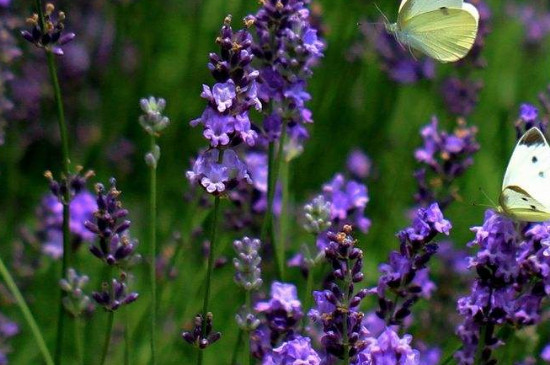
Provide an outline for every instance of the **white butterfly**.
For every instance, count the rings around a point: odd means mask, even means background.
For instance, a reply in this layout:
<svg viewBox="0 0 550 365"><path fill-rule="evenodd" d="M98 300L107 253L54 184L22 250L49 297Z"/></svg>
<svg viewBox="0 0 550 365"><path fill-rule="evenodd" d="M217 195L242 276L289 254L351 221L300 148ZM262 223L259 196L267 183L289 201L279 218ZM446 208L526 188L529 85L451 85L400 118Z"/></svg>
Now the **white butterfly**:
<svg viewBox="0 0 550 365"><path fill-rule="evenodd" d="M512 154L503 180L502 191L500 195L498 211L518 221L539 222L550 220L550 147L542 132L534 126L526 132L519 140Z"/></svg>
<svg viewBox="0 0 550 365"><path fill-rule="evenodd" d="M402 0L399 9L397 22L392 24L386 23L386 30L394 35L400 43L416 49L441 62L453 62L465 57L472 47L478 31L479 15L478 11L472 4L466 3L461 0Z"/></svg>

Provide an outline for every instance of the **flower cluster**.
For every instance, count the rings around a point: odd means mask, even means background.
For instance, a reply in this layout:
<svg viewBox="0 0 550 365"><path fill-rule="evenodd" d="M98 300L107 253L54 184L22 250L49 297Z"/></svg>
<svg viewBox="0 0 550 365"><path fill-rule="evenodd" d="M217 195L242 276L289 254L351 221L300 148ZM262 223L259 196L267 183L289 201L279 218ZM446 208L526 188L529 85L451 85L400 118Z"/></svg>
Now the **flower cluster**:
<svg viewBox="0 0 550 365"><path fill-rule="evenodd" d="M116 187L116 180L111 177L108 191L102 184L96 184L96 201L98 209L94 214L94 220L85 222L86 228L98 237L99 243L90 245L90 252L109 266L117 266L120 270L130 268L140 260L141 256L135 252L136 242L131 239L128 232L131 222L125 219L129 212L123 208L119 197L121 193ZM126 283L127 275L123 270L118 278L113 278L108 282L103 282L101 291L92 293L93 299L107 311L114 311L123 305L131 303L139 297L137 293L128 293Z"/></svg>
<svg viewBox="0 0 550 365"><path fill-rule="evenodd" d="M125 219L128 214L128 210L124 209L119 199L120 192L116 187L116 180L111 177L109 191L101 184L96 184L96 192L97 196L96 201L98 209L94 214L94 221L85 221L85 227L99 238L99 245L93 244L90 247L90 252L95 256L110 265L115 265L123 267L136 262L140 258L135 254L136 242L129 237L128 229L130 228L131 222Z"/></svg>
<svg viewBox="0 0 550 365"><path fill-rule="evenodd" d="M64 53L61 46L71 41L75 38L75 34L71 32L63 34L64 30L65 13L61 11L54 13L55 8L53 4L47 3L44 10L44 17L43 22L38 14L34 14L27 19L27 23L32 27L31 31L25 30L21 32L22 36L28 41L37 47L42 48L57 55L63 55Z"/></svg>
<svg viewBox="0 0 550 365"><path fill-rule="evenodd" d="M550 86L547 93L540 93L539 100L542 107L542 112L534 105L528 103L524 103L520 105L518 118L515 124L516 134L518 139L528 130L534 127L539 128L544 133L546 133L550 119Z"/></svg>
<svg viewBox="0 0 550 365"><path fill-rule="evenodd" d="M297 364L320 365L321 363L321 358L312 347L310 338L298 336L297 337L287 342L285 342L277 348L273 349L272 353L266 356L261 365Z"/></svg>
<svg viewBox="0 0 550 365"><path fill-rule="evenodd" d="M66 294L62 301L65 308L69 313L75 317L79 317L83 311L88 310L90 306L90 299L83 291L83 287L88 283L89 279L87 275L80 275L72 268L67 269L67 279L61 279L59 284L61 288Z"/></svg>
<svg viewBox="0 0 550 365"><path fill-rule="evenodd" d="M325 200L324 196L320 195L315 197L312 201L304 206L304 216L306 221L304 225L305 230L316 235L320 234L320 233L329 229L332 223L331 220L331 210L332 204Z"/></svg>
<svg viewBox="0 0 550 365"><path fill-rule="evenodd" d="M261 278L261 270L260 266L261 260L259 253L261 243L259 239L252 239L248 237L245 237L241 240L235 240L233 244L237 257L232 260L236 271L235 278L236 283L247 291L259 289L263 282Z"/></svg>
<svg viewBox="0 0 550 365"><path fill-rule="evenodd" d="M95 301L107 311L115 311L121 307L121 306L129 304L137 300L139 294L135 292L128 293L126 282L126 275L122 274L120 278L121 279L113 278L110 283L103 282L101 292L93 292L92 296Z"/></svg>
<svg viewBox="0 0 550 365"><path fill-rule="evenodd" d="M356 291L354 286L363 280L363 252L356 245L356 240L351 236L352 230L351 226L346 225L341 232L337 233L328 232L329 243L325 249L325 256L332 269L330 276L330 282L326 290L313 292L317 307L313 309L308 314L313 321L322 323L324 334L320 340L328 355L338 358L353 358L365 348L365 338L368 334L362 323L365 314L358 309L362 299L366 296L368 291L364 289Z"/></svg>
<svg viewBox="0 0 550 365"><path fill-rule="evenodd" d="M88 231L85 226L86 221L92 219L94 211L98 208L93 196L86 188L87 180L94 174L91 171L85 172L79 167L76 174L71 175L67 178L63 178L59 181L54 180L52 173L46 170L45 176L49 180L51 193L44 196L37 210L37 215L40 225L38 231L38 235L43 243L42 249L44 253L56 259L62 256L63 252L62 226L63 222L63 204L65 201L65 194L68 190L70 199L69 204L70 209L69 226L70 232L73 236L72 243L73 248L78 248L82 242L91 242L94 238L93 234Z"/></svg>
<svg viewBox="0 0 550 365"><path fill-rule="evenodd" d="M140 106L144 114L139 117L139 122L140 124L146 132L152 135L157 135L167 127L170 123L169 118L164 115L163 112L166 106L166 101L162 98L156 98L152 96L148 98L144 98L140 99Z"/></svg>
<svg viewBox="0 0 550 365"><path fill-rule="evenodd" d="M259 73L251 65L253 57L251 49L252 38L248 30L233 31L231 27L231 17L227 16L219 36L216 41L220 48L220 54L211 53L208 66L217 83L211 88L203 84L202 97L207 100L208 104L200 118L191 121L192 126L202 125L204 129L203 135L209 142L211 148L202 153L196 160L192 170L187 172L188 179L194 183L200 184L209 194L219 195L236 186L239 181L251 182L246 166L239 158L232 148L243 142L250 146L254 146L258 137L256 131L252 128L248 112L252 106L261 111L261 104L257 96L257 90L256 79Z"/></svg>
<svg viewBox="0 0 550 365"><path fill-rule="evenodd" d="M194 327L192 331L186 331L182 333L182 336L185 341L201 349L205 348L219 340L222 337L220 332L213 331L212 323L213 317L212 313L208 312L206 318L206 322L203 326L203 319L201 315L197 315L195 318ZM205 333L203 335L203 328L205 329Z"/></svg>
<svg viewBox="0 0 550 365"><path fill-rule="evenodd" d="M302 307L300 302L297 297L297 290L295 285L291 284L287 284L276 281L272 283L270 294L271 298L267 301L257 302L254 309L265 316L266 323L270 331L270 335L271 343L276 343L278 339L291 336L293 335L295 327L303 316Z"/></svg>
<svg viewBox="0 0 550 365"><path fill-rule="evenodd" d="M399 324L411 313L411 308L421 297L428 298L436 286L429 280L427 264L432 256L436 253L438 246L433 241L436 236L441 233L448 235L451 228L451 223L445 219L437 203L433 203L429 207L418 209L411 226L399 232L398 236L400 243L399 251L392 251L389 258L389 262L380 265L379 269L381 274L377 286L369 291L378 296L379 309L376 314L385 321L388 325Z"/></svg>
<svg viewBox="0 0 550 365"><path fill-rule="evenodd" d="M414 171L418 186L418 192L415 196L416 202L423 207L436 200L443 209L457 197L456 192L451 183L466 170L473 162L473 155L480 149L476 139L477 127L467 127L464 121L459 120L457 126L452 134L439 130L437 117L433 117L430 123L420 131L425 145L415 151L415 159L426 166Z"/></svg>
<svg viewBox="0 0 550 365"><path fill-rule="evenodd" d="M312 97L306 90L307 84L306 80L312 75L312 68L323 55L325 44L317 35L317 31L310 23L309 0L265 0L257 13L246 18L245 22L255 25L257 37L253 45L253 53L261 64L260 71L258 96L262 102L271 105L271 114L266 117L263 124L265 136L269 142L278 138L284 125L288 127L288 132L294 142L298 144L309 136L304 124L313 122L311 118L311 111L305 107L305 103Z"/></svg>
<svg viewBox="0 0 550 365"><path fill-rule="evenodd" d="M543 299L550 293L550 225L543 223L526 227L521 231L517 231L514 222L490 210L485 215L483 226L474 227L475 238L471 245L479 246L479 250L470 260L470 268L478 274L472 286L469 295L458 299L458 311L463 318L463 322L456 331L463 342L462 349L455 356L460 364L472 364L477 350L481 346L481 354L483 361L490 361L493 348L503 344L503 339L497 338L496 327L507 324L519 327L540 323Z"/></svg>
<svg viewBox="0 0 550 365"><path fill-rule="evenodd" d="M411 348L410 344L413 336L405 335L400 339L398 334L390 328L386 328L377 338L368 338L366 348L356 357L354 365L371 364L383 364L406 365L417 365L421 364L419 351ZM422 364L429 364L423 358Z"/></svg>
<svg viewBox="0 0 550 365"><path fill-rule="evenodd" d="M353 180L347 180L342 174L337 174L330 182L322 187L323 195L326 201L331 203L331 215L332 224L335 229L340 229L346 224L351 224L359 229L363 233L367 232L371 224L370 220L364 216L364 211L369 200L367 193L367 187L363 184Z"/></svg>

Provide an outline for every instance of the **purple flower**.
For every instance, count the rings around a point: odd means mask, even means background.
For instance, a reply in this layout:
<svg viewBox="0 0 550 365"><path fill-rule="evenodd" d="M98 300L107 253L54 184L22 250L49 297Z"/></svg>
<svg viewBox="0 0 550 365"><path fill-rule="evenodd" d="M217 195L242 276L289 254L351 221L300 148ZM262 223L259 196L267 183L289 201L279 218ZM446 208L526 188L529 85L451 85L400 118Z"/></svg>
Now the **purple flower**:
<svg viewBox="0 0 550 365"><path fill-rule="evenodd" d="M233 146L243 142L250 146L255 145L258 135L252 127L247 113L251 107L261 111L262 106L257 95L256 79L260 73L251 66L253 57L251 49L252 37L245 29L234 33L231 27L231 17L227 16L216 42L221 46L220 54L211 53L208 66L217 82L211 88L204 84L201 97L207 100L208 104L200 118L191 121L191 126L203 125L204 129L203 135L210 143L211 147L218 147L231 145Z"/></svg>
<svg viewBox="0 0 550 365"><path fill-rule="evenodd" d="M312 320L322 324L324 333L321 338L321 342L327 354L342 359L346 355L353 359L364 347L364 338L368 333L363 325L364 313L359 310L359 305L368 292L364 289L355 291L355 285L363 280L363 252L356 245L356 240L351 236L352 230L351 226L346 225L341 232L337 233L328 232L329 241L325 250L325 256L332 269L327 284L328 289L313 293L317 307L309 311L309 315Z"/></svg>
<svg viewBox="0 0 550 365"><path fill-rule="evenodd" d="M442 94L445 105L448 111L452 114L459 116L467 116L471 114L475 107L479 99L479 94L483 87L483 83L478 80L470 80L468 79L462 80L456 77L450 77L443 82L442 89Z"/></svg>
<svg viewBox="0 0 550 365"><path fill-rule="evenodd" d="M137 300L139 294L134 292L130 293L127 293L127 287L124 282L125 278L124 275L120 280L116 279L112 279L110 285L104 281L102 291L98 292L93 292L92 296L95 301L107 311L115 311L122 306L129 304Z"/></svg>
<svg viewBox="0 0 550 365"><path fill-rule="evenodd" d="M520 104L520 106L518 119L515 124L517 138L519 139L526 131L534 127L541 129L545 133L547 129L548 121L548 115L543 116L539 116L539 110L536 106L526 103ZM539 98L543 107L545 107L545 100L544 95L542 92ZM548 114L549 109L545 108L544 112Z"/></svg>
<svg viewBox="0 0 550 365"><path fill-rule="evenodd" d="M423 146L415 151L415 157L417 161L426 166L414 171L418 186L418 192L415 196L416 202L423 206L437 201L443 209L456 198L456 191L452 184L455 179L463 174L467 168L473 164L473 155L480 149L476 140L477 128L473 127L467 127L463 121L459 120L457 128L451 133L439 130L437 117L433 117L430 123L422 128L421 133L423 141Z"/></svg>
<svg viewBox="0 0 550 365"><path fill-rule="evenodd" d="M242 162L234 151L230 149L223 151L223 157L220 163L219 158L220 150L212 149L206 151L200 155L195 162L192 170L186 173L187 178L192 182L201 185L209 194L218 195L225 193L229 189L236 186L239 182L243 181L251 184L252 181L248 173L246 164Z"/></svg>
<svg viewBox="0 0 550 365"><path fill-rule="evenodd" d="M184 331L182 334L183 339L190 344L195 345L198 349L203 349L216 342L221 338L221 333L213 330L213 317L212 313L208 312L206 316L206 322L203 327L203 317L200 315L196 315L194 323L194 327L192 331ZM205 333L203 336L203 329L205 329Z"/></svg>
<svg viewBox="0 0 550 365"><path fill-rule="evenodd" d="M362 364L373 365L383 364L402 365L420 365L420 355L418 350L413 349L410 345L413 336L405 335L401 339L392 329L388 328L377 338L369 338L366 348L358 354L356 361L352 364L358 365Z"/></svg>
<svg viewBox="0 0 550 365"><path fill-rule="evenodd" d="M476 235L472 245L479 245L479 250L470 260L470 267L478 274L471 287L469 295L460 298L457 303L457 310L463 318L462 324L457 328L457 332L463 343L462 350L455 355L460 364L473 364L481 330L485 332L485 348L483 352L484 359L490 361L492 350L504 343L497 336L496 328L507 323L519 328L539 323L541 319L542 301L550 291L550 257L545 255L550 237L550 227L548 223L534 224L518 233L514 221L487 210L483 226L471 228Z"/></svg>
<svg viewBox="0 0 550 365"><path fill-rule="evenodd" d="M301 304L297 297L297 293L296 286L292 284L287 284L279 282L274 282L271 287L270 297L270 301L258 302L254 307L255 310L266 315L267 323L272 333L281 334L291 331L295 325L299 322L303 315Z"/></svg>
<svg viewBox="0 0 550 365"><path fill-rule="evenodd" d="M272 353L265 357L262 363L264 365L321 365L321 359L315 350L312 348L310 338L298 336L293 339L284 343L277 348L273 349Z"/></svg>
<svg viewBox="0 0 550 365"><path fill-rule="evenodd" d="M31 31L24 30L20 33L26 40L38 47L46 50L60 56L64 54L63 50L61 46L70 42L75 38L75 33L67 33L63 34L64 30L65 12L59 11L54 15L55 6L48 2L45 7L44 16L44 24L46 29L42 28L41 20L37 13L26 20L28 24L32 25Z"/></svg>
<svg viewBox="0 0 550 365"><path fill-rule="evenodd" d="M310 23L309 0L291 0L284 2L276 0L262 1L262 6L256 14L248 16L245 20L249 25L254 24L256 28L256 38L252 49L257 61L261 63L259 81L258 97L265 103L270 103L273 113L264 119L264 133L263 138L267 141L272 141L279 136L281 126L286 125L290 139L299 144L309 137L304 124L312 123L311 112L305 106L305 102L310 100L311 96L306 90L306 81L312 74L312 69L323 55L325 44L318 36L317 31Z"/></svg>
<svg viewBox="0 0 550 365"><path fill-rule="evenodd" d="M62 256L63 252L62 232L63 216L63 206L57 197L50 193L43 197L40 205L38 209L37 214L41 226L40 231L44 238L44 243L42 248L44 253L56 259ZM70 203L70 214L69 227L70 231L73 236L73 241L76 247L83 241L88 242L92 242L94 238L94 234L89 231L85 226L85 222L93 218L93 213L98 209L93 195L85 190L80 190L73 198Z"/></svg>
<svg viewBox="0 0 550 365"><path fill-rule="evenodd" d="M99 243L90 245L90 251L93 255L102 260L109 265L115 265L123 267L133 266L141 257L135 253L136 243L129 236L128 229L130 228L131 222L125 219L128 215L128 211L122 207L122 202L118 199L121 192L116 189L116 180L111 177L109 191L101 184L96 184L96 194L97 210L94 214L93 219L85 222L85 227L99 238Z"/></svg>
<svg viewBox="0 0 550 365"><path fill-rule="evenodd" d="M422 297L429 298L434 287L428 276L427 263L437 250L438 245L432 242L436 235L442 233L448 235L451 228L450 222L444 218L437 203L433 203L427 208L419 208L413 220L412 226L400 231L397 235L400 241L400 250L390 252L389 262L380 265L379 270L381 274L376 288L371 289L370 293L378 295L379 309L376 314L385 320L387 325L400 324L410 315L412 306Z"/></svg>
<svg viewBox="0 0 550 365"><path fill-rule="evenodd" d="M342 174L337 174L331 182L323 186L323 194L326 200L331 203L331 217L334 226L340 228L345 224L352 224L358 227L362 232L366 233L370 226L370 220L364 216L364 211L369 200L366 186L353 180L347 181Z"/></svg>
<svg viewBox="0 0 550 365"><path fill-rule="evenodd" d="M365 179L370 175L372 166L372 162L368 156L359 149L355 149L348 155L347 162L347 168L350 173L357 179Z"/></svg>

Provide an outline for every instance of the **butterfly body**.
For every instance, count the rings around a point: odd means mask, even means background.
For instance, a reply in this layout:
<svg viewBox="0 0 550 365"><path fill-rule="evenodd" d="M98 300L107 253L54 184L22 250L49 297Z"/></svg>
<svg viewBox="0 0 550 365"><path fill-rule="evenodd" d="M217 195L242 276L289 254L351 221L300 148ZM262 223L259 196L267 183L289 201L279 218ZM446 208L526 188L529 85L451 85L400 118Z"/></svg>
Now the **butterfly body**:
<svg viewBox="0 0 550 365"><path fill-rule="evenodd" d="M510 159L503 181L501 193L499 197L499 206L497 211L519 221L534 222L541 222L550 220L550 147L544 135L537 127L528 130L519 140Z"/></svg>
<svg viewBox="0 0 550 365"><path fill-rule="evenodd" d="M466 3L461 0L402 0L399 10L397 23L386 24L386 30L395 36L398 41L405 46L413 48L441 62L453 62L465 57L473 46L477 34L479 19L479 14L477 10L472 4Z"/></svg>

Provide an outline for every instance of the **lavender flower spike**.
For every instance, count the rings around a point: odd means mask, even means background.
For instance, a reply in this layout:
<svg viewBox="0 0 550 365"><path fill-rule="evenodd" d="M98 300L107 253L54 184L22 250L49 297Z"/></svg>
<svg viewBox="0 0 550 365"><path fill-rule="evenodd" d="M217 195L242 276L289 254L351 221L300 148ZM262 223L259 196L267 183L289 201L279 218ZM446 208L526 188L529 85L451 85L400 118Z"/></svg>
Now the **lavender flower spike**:
<svg viewBox="0 0 550 365"><path fill-rule="evenodd" d="M197 315L195 318L194 329L191 331L186 331L182 333L183 339L190 344L194 345L199 348L203 349L216 342L221 338L221 332L214 332L212 323L213 319L213 316L211 312L208 312L206 317L205 332L205 336L202 335L203 323L203 319L201 315Z"/></svg>
<svg viewBox="0 0 550 365"><path fill-rule="evenodd" d="M139 294L135 292L127 293L127 286L125 283L126 277L123 273L120 279L112 279L111 284L104 282L101 292L93 292L92 296L95 301L107 311L113 312L122 306L129 304L137 300Z"/></svg>
<svg viewBox="0 0 550 365"><path fill-rule="evenodd" d="M100 245L92 244L89 251L95 256L103 260L109 265L115 265L123 267L131 266L137 262L141 257L135 253L136 244L138 244L130 238L128 232L131 222L128 220L124 219L128 214L127 210L122 208L122 204L119 199L120 192L116 187L116 180L112 177L110 181L111 186L108 192L102 184L96 184L97 202L98 209L94 215L94 221L87 221L84 223L87 229L98 236Z"/></svg>
<svg viewBox="0 0 550 365"><path fill-rule="evenodd" d="M63 55L64 53L61 46L70 42L75 38L75 33L67 33L63 34L64 29L65 13L59 10L56 15L54 12L55 8L53 4L47 3L45 7L44 16L44 23L42 24L38 14L34 14L27 19L27 23L32 27L31 31L21 31L21 35L28 41L37 47L42 48L57 55Z"/></svg>
<svg viewBox="0 0 550 365"><path fill-rule="evenodd" d="M261 243L259 239L252 239L248 237L245 237L241 240L235 240L233 244L237 257L232 260L236 271L235 276L235 282L247 291L256 290L260 288L263 282L261 278L261 267L260 269L261 258L259 255L259 251Z"/></svg>
<svg viewBox="0 0 550 365"><path fill-rule="evenodd" d="M162 98L156 98L152 96L148 98L142 98L140 101L141 110L145 113L139 117L139 122L146 132L152 135L157 135L167 127L170 123L170 119L162 114L166 106L166 101Z"/></svg>
<svg viewBox="0 0 550 365"><path fill-rule="evenodd" d="M64 306L69 313L75 317L80 316L82 312L88 308L90 304L90 299L83 291L83 287L88 283L89 279L87 275L79 275L73 268L69 268L67 272L67 279L61 279L60 282L61 289L68 294L62 300Z"/></svg>
<svg viewBox="0 0 550 365"><path fill-rule="evenodd" d="M312 347L310 338L298 336L297 337L287 342L285 342L281 345L273 350L271 354L267 355L261 365L297 364L310 365L321 365L321 358Z"/></svg>

